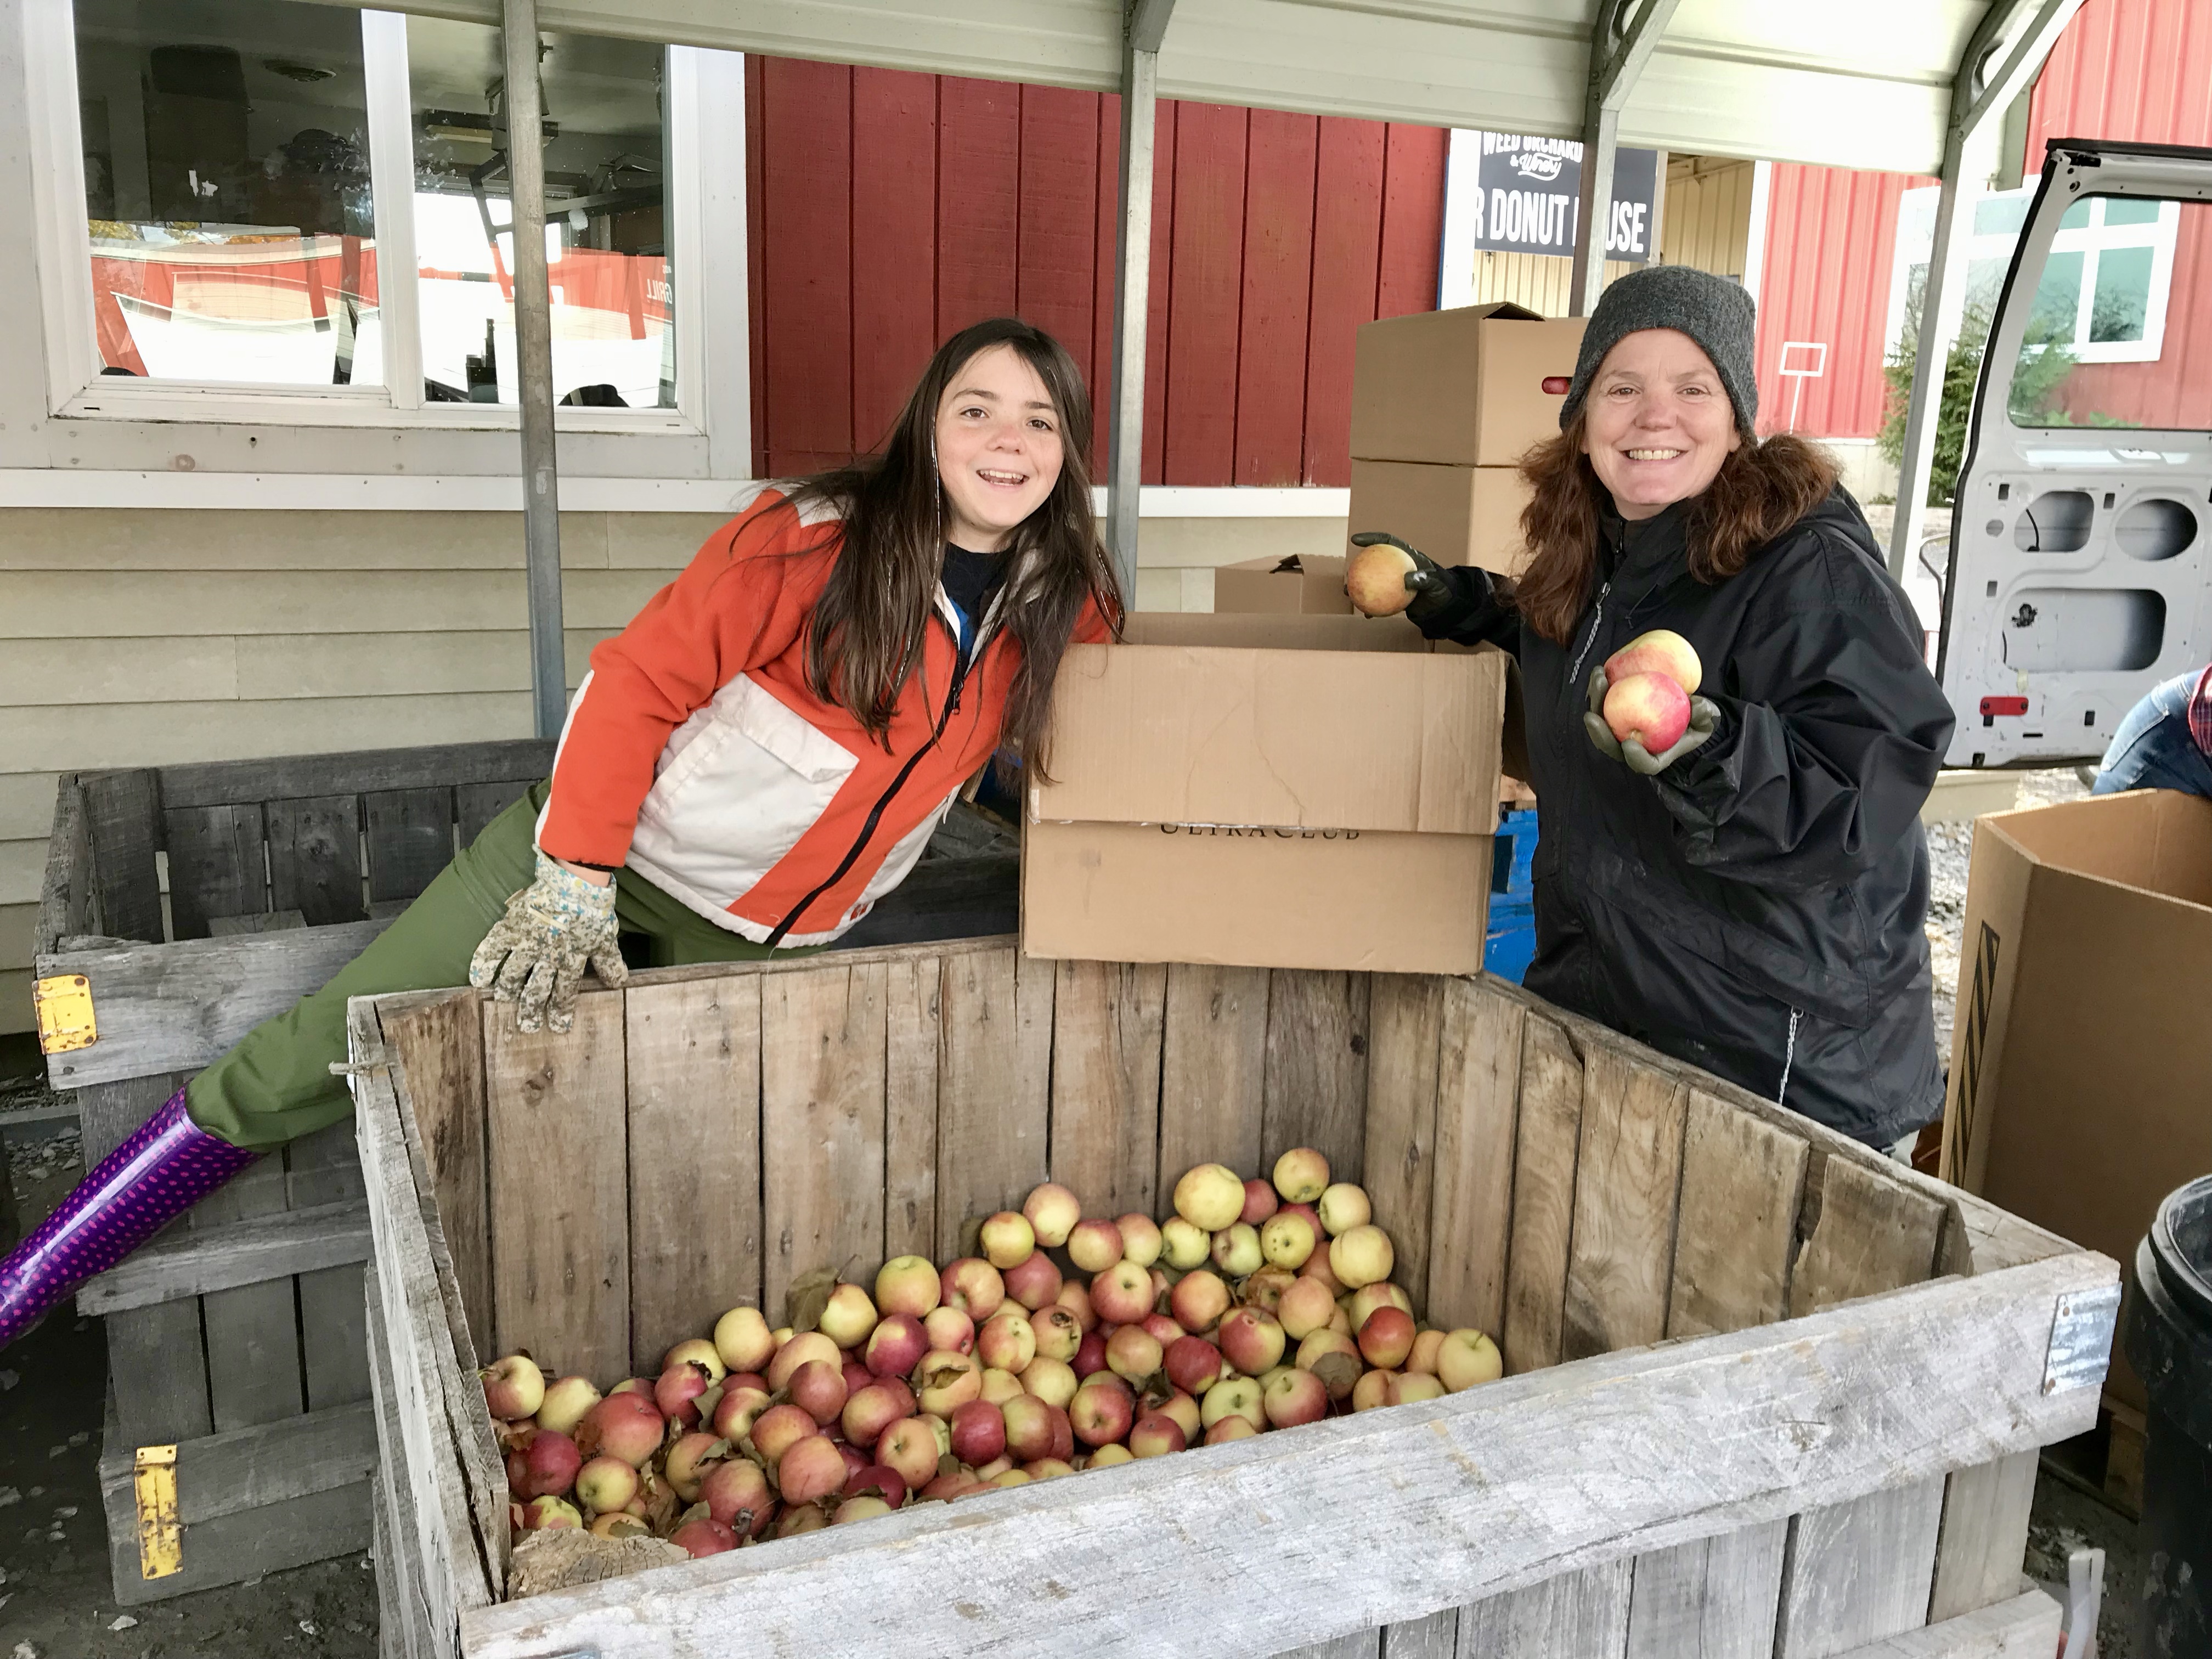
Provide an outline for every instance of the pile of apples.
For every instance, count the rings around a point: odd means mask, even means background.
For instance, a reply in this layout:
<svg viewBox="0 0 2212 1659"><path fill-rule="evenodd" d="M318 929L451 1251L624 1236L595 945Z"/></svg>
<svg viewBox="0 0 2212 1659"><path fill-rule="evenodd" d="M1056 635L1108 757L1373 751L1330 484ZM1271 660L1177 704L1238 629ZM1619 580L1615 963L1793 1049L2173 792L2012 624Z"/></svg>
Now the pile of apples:
<svg viewBox="0 0 2212 1659"><path fill-rule="evenodd" d="M582 1376L548 1380L528 1355L508 1355L481 1374L506 1461L515 1531L586 1527L600 1537L665 1536L696 1557L892 1512L915 1501L945 1500L1297 1426L1331 1415L1437 1397L1497 1378L1503 1368L1495 1342L1481 1331L1425 1329L1392 1276L1395 1251L1358 1185L1332 1182L1326 1158L1303 1147L1278 1159L1270 1182L1208 1163L1182 1176L1169 1219L1085 1218L1075 1194L1052 1182L981 1224L979 1252L939 1268L918 1255L885 1262L872 1285L836 1283L806 1329L772 1328L757 1308L731 1309L712 1334L672 1347L657 1379L630 1377L604 1395Z"/></svg>

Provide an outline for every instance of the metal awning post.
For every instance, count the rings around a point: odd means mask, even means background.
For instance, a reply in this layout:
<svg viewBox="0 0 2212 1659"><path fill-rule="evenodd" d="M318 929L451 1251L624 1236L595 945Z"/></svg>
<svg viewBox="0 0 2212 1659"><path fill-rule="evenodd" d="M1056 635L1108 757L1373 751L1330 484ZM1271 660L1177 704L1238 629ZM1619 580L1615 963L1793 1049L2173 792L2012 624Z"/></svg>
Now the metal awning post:
<svg viewBox="0 0 2212 1659"><path fill-rule="evenodd" d="M1117 234L1116 296L1113 343L1108 543L1127 608L1135 609L1144 425L1145 389L1158 52L1175 0L1127 0L1122 58L1120 174L1121 211Z"/></svg>
<svg viewBox="0 0 2212 1659"><path fill-rule="evenodd" d="M502 18L515 313L516 368L520 400L526 565L535 732L541 738L558 736L563 723L567 702L548 274L545 242L543 110L536 0L503 0Z"/></svg>
<svg viewBox="0 0 2212 1659"><path fill-rule="evenodd" d="M1570 295L1571 315L1589 316L1604 287L1605 253L1612 207L1612 186L1620 110L1671 18L1680 0L1605 0L1592 33L1584 118L1577 232ZM1663 169L1657 187L1664 194Z"/></svg>
<svg viewBox="0 0 2212 1659"><path fill-rule="evenodd" d="M1971 184L1978 192L1985 129L2002 115L2041 65L2083 0L1996 0L1963 52L1951 94L1933 243L1923 294L1888 565L1893 576L1902 580L1922 539L1946 366L1963 316L1973 210L1960 211L1962 194ZM1983 72L2009 37L2013 44L1993 75Z"/></svg>

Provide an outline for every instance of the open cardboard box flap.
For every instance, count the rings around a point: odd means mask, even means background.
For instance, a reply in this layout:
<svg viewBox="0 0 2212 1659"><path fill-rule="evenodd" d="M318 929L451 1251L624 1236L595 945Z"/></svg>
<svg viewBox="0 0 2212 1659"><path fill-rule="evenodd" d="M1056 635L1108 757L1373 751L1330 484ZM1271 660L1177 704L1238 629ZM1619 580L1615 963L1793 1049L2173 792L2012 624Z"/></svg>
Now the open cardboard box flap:
<svg viewBox="0 0 2212 1659"><path fill-rule="evenodd" d="M1031 785L1032 821L1236 825L1488 836L1495 828L1505 658L1493 649L1434 648L1408 624L1346 616L1158 614L1133 616L1123 644L1071 647L1056 684L1052 784Z"/></svg>

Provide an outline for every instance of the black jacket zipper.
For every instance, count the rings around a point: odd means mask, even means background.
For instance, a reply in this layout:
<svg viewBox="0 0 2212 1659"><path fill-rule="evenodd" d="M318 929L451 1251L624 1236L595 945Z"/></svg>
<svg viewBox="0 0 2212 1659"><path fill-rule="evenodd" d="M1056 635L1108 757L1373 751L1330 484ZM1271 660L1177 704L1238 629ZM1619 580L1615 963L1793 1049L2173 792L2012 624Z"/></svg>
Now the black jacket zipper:
<svg viewBox="0 0 2212 1659"><path fill-rule="evenodd" d="M779 948L793 926L807 909L848 874L876 831L883 815L922 759L938 745L959 705L962 690L969 669L981 656L984 643L979 629L978 636L969 652L959 653L956 639L956 665L946 702L928 739L911 756L872 806L855 841L830 875L803 898L773 930L765 942L769 949Z"/></svg>

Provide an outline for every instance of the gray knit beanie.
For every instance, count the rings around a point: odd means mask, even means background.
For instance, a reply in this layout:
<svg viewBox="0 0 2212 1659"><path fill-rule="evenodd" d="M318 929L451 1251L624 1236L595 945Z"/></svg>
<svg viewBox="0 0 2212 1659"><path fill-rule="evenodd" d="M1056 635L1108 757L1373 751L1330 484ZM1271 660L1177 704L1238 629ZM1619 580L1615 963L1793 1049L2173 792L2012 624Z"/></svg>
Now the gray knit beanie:
<svg viewBox="0 0 2212 1659"><path fill-rule="evenodd" d="M1564 429L1583 404L1589 381L1610 349L1627 334L1652 328L1673 329L1691 337L1711 358L1733 406L1740 430L1753 436L1758 399L1754 362L1754 306L1747 290L1735 281L1683 265L1651 264L1622 276L1603 291L1583 336L1574 375L1559 416Z"/></svg>

